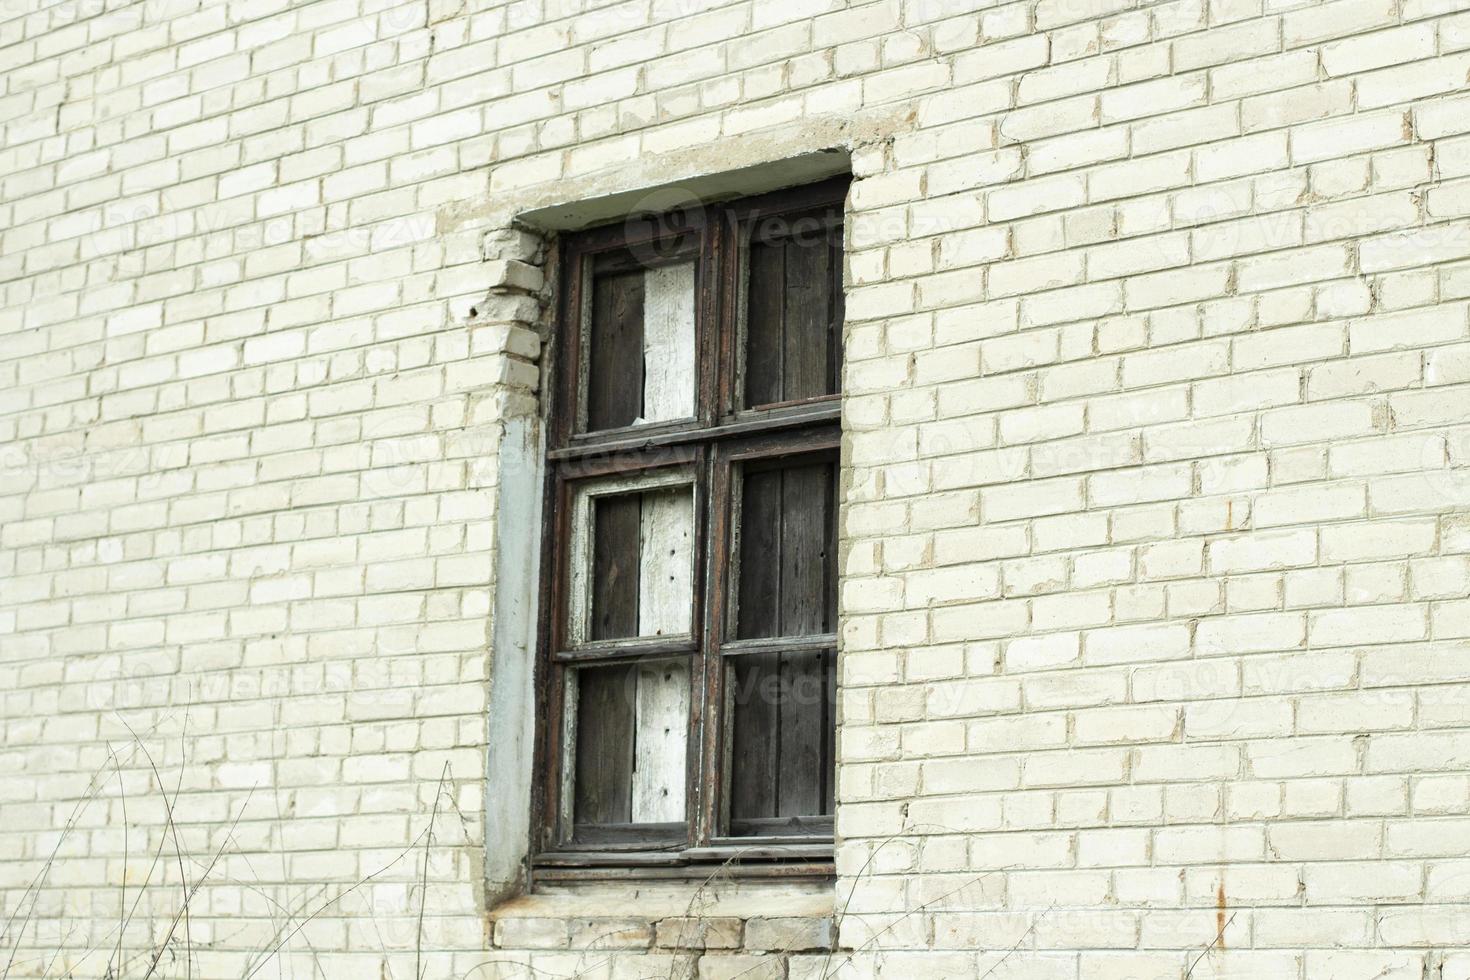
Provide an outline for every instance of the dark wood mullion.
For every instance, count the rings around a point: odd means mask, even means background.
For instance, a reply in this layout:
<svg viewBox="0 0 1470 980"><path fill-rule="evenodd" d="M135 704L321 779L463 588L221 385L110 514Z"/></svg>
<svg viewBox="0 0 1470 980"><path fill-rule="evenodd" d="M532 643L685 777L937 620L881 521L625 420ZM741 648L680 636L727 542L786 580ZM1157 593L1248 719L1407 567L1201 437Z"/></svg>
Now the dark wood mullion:
<svg viewBox="0 0 1470 980"><path fill-rule="evenodd" d="M720 732L725 717L723 663L719 650L728 608L731 526L731 468L721 448L712 452L710 480L710 505L707 511L709 560L707 565L705 617L703 625L703 725L701 733L698 791L696 846L703 845L725 832L725 797L727 793L728 755L726 743Z"/></svg>
<svg viewBox="0 0 1470 980"><path fill-rule="evenodd" d="M712 225L718 230L718 239L721 244L719 259L719 295L715 306L714 333L716 337L716 356L713 365L717 374L715 388L714 419L724 422L734 417L742 396L737 392L742 372L739 363L739 318L741 314L742 256L742 226L727 210Z"/></svg>
<svg viewBox="0 0 1470 980"><path fill-rule="evenodd" d="M564 647L568 628L566 588L570 556L570 488L564 476L553 468L549 476L544 505L551 517L544 534L542 584L539 624L543 655L537 666L537 738L535 756L541 778L535 781L533 827L542 850L560 845L571 829L562 827L564 750L562 734L565 728L567 669L553 662L549 652Z"/></svg>
<svg viewBox="0 0 1470 980"><path fill-rule="evenodd" d="M705 754L705 730L709 722L705 672L708 655L708 632L704 625L711 599L708 578L715 547L711 526L718 511L720 497L712 477L711 452L707 445L701 446L696 472L694 521L695 539L693 546L696 563L692 581L694 604L689 622L694 646L690 667L690 690L686 758L686 826L688 847L696 847L707 839L702 816L704 773L709 766ZM710 376L712 365L700 368L701 396L697 411L706 419L715 413L714 390L718 377ZM717 323L712 321L705 331L707 341L713 342Z"/></svg>
<svg viewBox="0 0 1470 980"><path fill-rule="evenodd" d="M710 664L714 660L712 635L708 627L712 607L723 605L711 590L716 570L723 561L718 527L727 491L721 489L715 463L715 441L707 437L724 413L727 382L725 351L733 309L729 273L735 258L725 215L718 211L702 226L703 244L700 267L697 341L702 354L698 367L699 396L696 414L703 425L699 477L704 487L703 509L696 508L696 526L699 537L694 546L700 561L693 579L697 600L690 623L698 645L691 671L690 723L688 741L687 821L691 848L708 842L714 830L708 816L708 803L715 796L708 784L708 773L718 771L720 764L709 752L708 731L720 714L711 710L712 699L719 695L711 689Z"/></svg>
<svg viewBox="0 0 1470 980"><path fill-rule="evenodd" d="M586 258L583 252L563 242L557 250L557 260L553 273L562 299L557 308L558 342L549 345L549 370L556 395L549 413L548 436L552 446L566 445L577 428L581 405L580 385L585 311Z"/></svg>
<svg viewBox="0 0 1470 980"><path fill-rule="evenodd" d="M692 583L695 601L689 624L696 645L690 668L690 691L686 757L686 826L688 847L695 847L707 840L707 829L703 826L704 774L710 766L705 754L705 730L709 718L706 676L708 644L704 621L709 603L708 571L714 560L711 553L715 547L711 529L714 514L719 510L719 495L712 482L709 441L701 440L700 457L696 474L695 539L693 545L696 562ZM725 253L722 216L717 213L701 225L700 258L696 268L696 398L695 415L702 431L713 427L720 413L720 346L724 332L723 311Z"/></svg>
<svg viewBox="0 0 1470 980"><path fill-rule="evenodd" d="M702 428L708 429L714 426L722 413L721 389L722 371L721 346L723 342L726 298L729 294L726 279L730 248L724 232L725 221L718 216L703 225L696 284L697 291L696 342L698 351L696 416Z"/></svg>

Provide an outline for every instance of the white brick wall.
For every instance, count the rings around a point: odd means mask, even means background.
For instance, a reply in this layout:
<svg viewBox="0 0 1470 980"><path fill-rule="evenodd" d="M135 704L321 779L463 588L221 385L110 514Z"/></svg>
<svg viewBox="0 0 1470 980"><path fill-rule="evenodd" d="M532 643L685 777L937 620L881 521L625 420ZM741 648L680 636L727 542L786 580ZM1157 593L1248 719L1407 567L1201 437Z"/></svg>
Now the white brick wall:
<svg viewBox="0 0 1470 980"><path fill-rule="evenodd" d="M1470 635L1470 14L1462 0L623 1L435 0L0 0L0 914L4 976L241 976L859 978L1470 980ZM820 892L710 896L609 887L573 908L544 898L492 909L496 872L517 846L486 832L490 683L497 670L497 544L501 438L537 413L539 243L506 230L517 213L840 144L851 148L842 720L835 956L828 953Z"/></svg>

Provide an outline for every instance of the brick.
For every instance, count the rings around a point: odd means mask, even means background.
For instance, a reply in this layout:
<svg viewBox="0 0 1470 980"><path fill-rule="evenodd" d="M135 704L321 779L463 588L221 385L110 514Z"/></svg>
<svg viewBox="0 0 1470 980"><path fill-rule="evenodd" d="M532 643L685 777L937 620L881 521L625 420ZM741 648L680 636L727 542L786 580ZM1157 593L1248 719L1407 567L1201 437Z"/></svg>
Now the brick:
<svg viewBox="0 0 1470 980"><path fill-rule="evenodd" d="M830 949L834 939L832 919L826 918L805 918L797 917L759 918L747 920L744 940L746 949L788 952Z"/></svg>
<svg viewBox="0 0 1470 980"><path fill-rule="evenodd" d="M735 980L739 978L752 978L756 980L783 980L786 975L784 959L777 956L753 956L729 954L725 955L710 955L700 958L698 967L700 980Z"/></svg>
<svg viewBox="0 0 1470 980"><path fill-rule="evenodd" d="M494 931L496 945L507 948L538 948L543 949L566 948L570 941L569 925L565 920L552 918L507 918L496 921Z"/></svg>
<svg viewBox="0 0 1470 980"><path fill-rule="evenodd" d="M659 920L655 925L654 945L664 948L695 950L737 949L741 947L744 925L743 920L731 917L672 917Z"/></svg>

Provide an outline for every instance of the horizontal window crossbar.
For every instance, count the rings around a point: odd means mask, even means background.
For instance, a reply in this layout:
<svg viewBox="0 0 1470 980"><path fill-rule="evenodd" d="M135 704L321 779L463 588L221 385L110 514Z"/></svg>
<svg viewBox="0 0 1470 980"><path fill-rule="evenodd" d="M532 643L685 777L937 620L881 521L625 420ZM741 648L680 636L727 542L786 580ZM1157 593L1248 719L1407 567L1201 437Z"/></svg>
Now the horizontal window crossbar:
<svg viewBox="0 0 1470 980"><path fill-rule="evenodd" d="M561 883L571 884L592 881L624 881L657 880L699 882L707 881L716 868L721 878L829 882L836 872L832 860L816 860L721 862L712 859L708 861L686 862L670 865L631 865L614 861L599 865L575 866L536 866L535 877L540 884Z"/></svg>
<svg viewBox="0 0 1470 980"><path fill-rule="evenodd" d="M840 420L841 406L836 396L828 396L772 412L749 413L729 422L707 427L689 427L652 432L641 432L636 429L612 430L592 438L580 438L572 445L547 452L548 458L554 461L591 459L615 453L626 453L631 457L658 449L741 437ZM664 460L636 460L630 457L629 466L649 466Z"/></svg>
<svg viewBox="0 0 1470 980"><path fill-rule="evenodd" d="M683 853L692 861L774 860L813 859L831 859L833 850L832 842L820 843L807 842L799 843L784 843L764 840L758 845L716 845L692 848Z"/></svg>
<svg viewBox="0 0 1470 980"><path fill-rule="evenodd" d="M713 845L665 852L609 850L562 850L542 853L533 861L537 868L578 868L605 865L648 867L673 867L691 864L719 862L804 860L830 862L833 856L832 842L816 842L809 839L802 841L763 840L758 844L718 843Z"/></svg>
<svg viewBox="0 0 1470 980"><path fill-rule="evenodd" d="M721 655L727 657L757 654L810 652L833 649L837 646L837 637L835 632L810 636L764 637L725 641L719 648Z"/></svg>
<svg viewBox="0 0 1470 980"><path fill-rule="evenodd" d="M693 654L699 649L696 638L686 635L661 639L638 638L584 644L573 649L555 652L553 659L560 663L598 663Z"/></svg>

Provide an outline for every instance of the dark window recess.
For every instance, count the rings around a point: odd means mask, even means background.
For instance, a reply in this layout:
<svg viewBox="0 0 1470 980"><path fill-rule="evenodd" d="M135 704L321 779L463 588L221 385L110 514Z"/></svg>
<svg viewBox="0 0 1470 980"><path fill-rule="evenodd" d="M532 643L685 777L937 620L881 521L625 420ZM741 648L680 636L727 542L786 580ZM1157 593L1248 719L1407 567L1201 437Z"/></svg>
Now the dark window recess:
<svg viewBox="0 0 1470 980"><path fill-rule="evenodd" d="M698 215L625 224L571 235L563 242L556 386L548 459L548 527L541 670L543 711L538 717L539 873L566 878L599 866L606 873L676 874L701 862L734 862L750 873L807 873L830 870L835 794L837 580L844 179L706 209Z"/></svg>
<svg viewBox="0 0 1470 980"><path fill-rule="evenodd" d="M731 829L734 835L794 835L831 832L834 808L835 656L831 650L807 652L761 653L730 658L732 720Z"/></svg>
<svg viewBox="0 0 1470 980"><path fill-rule="evenodd" d="M806 636L831 632L835 629L836 587L835 571L836 503L835 460L801 461L793 465L747 467L743 475L739 520L739 589L737 639L780 636Z"/></svg>
<svg viewBox="0 0 1470 980"><path fill-rule="evenodd" d="M744 404L752 407L806 400L839 391L843 305L841 282L841 225L816 213L787 219L769 218L753 221L747 256Z"/></svg>
<svg viewBox="0 0 1470 980"><path fill-rule="evenodd" d="M599 369L588 374L587 423L589 429L606 429L631 425L642 413L643 377L643 322L644 276L640 270L599 276L594 279L590 351Z"/></svg>
<svg viewBox="0 0 1470 980"><path fill-rule="evenodd" d="M695 402L697 264L691 259L640 265L636 253L616 256L616 262L593 264L586 381L585 430L590 432L687 418L693 414Z"/></svg>
<svg viewBox="0 0 1470 980"><path fill-rule="evenodd" d="M685 836L685 759L690 677L687 661L646 662L584 669L577 673L576 760L574 815L574 837L577 841L610 843L646 840L682 840Z"/></svg>
<svg viewBox="0 0 1470 980"><path fill-rule="evenodd" d="M830 650L756 652L730 658L729 693L732 754L730 810L732 834L801 834L831 830L830 822L803 818L830 817L833 812L832 771L835 764L831 736L835 729L835 657ZM787 637L817 639L835 630L836 460L799 457L774 464L744 466L739 499L736 638Z"/></svg>
<svg viewBox="0 0 1470 980"><path fill-rule="evenodd" d="M612 640L644 636L664 636L689 633L692 595L693 499L690 485L596 498L592 514L593 532L590 640Z"/></svg>

